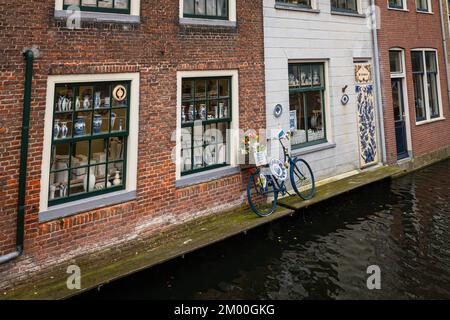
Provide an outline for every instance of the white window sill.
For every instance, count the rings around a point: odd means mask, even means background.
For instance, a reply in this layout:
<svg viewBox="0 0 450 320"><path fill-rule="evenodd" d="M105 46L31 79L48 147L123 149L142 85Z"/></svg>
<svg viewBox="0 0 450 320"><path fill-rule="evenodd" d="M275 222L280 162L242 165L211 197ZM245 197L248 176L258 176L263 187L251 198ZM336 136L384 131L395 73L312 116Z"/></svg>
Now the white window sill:
<svg viewBox="0 0 450 320"><path fill-rule="evenodd" d="M431 11L424 11L416 10L417 13L424 14L431 14L431 15L435 13Z"/></svg>
<svg viewBox="0 0 450 320"><path fill-rule="evenodd" d="M93 197L91 198L74 201L69 202L64 204L53 206L49 208L45 211L39 212L39 222L45 222L66 217L80 213L115 205L133 200L137 198L136 191L118 191L110 193Z"/></svg>
<svg viewBox="0 0 450 320"><path fill-rule="evenodd" d="M295 5L290 4L286 4L276 3L275 5L275 9L284 10L298 11L302 12L313 13L320 13L320 10L312 8L303 7Z"/></svg>
<svg viewBox="0 0 450 320"><path fill-rule="evenodd" d="M423 120L419 122L416 122L416 126L419 126L435 122L446 120L446 118L444 117L438 117L440 118L436 118L427 120Z"/></svg>
<svg viewBox="0 0 450 320"><path fill-rule="evenodd" d="M101 12L94 12L80 11L81 21L92 22L116 23L133 24L140 24L140 16L136 16L127 14L105 13ZM54 15L55 19L62 20L69 18L72 14L65 10L55 10Z"/></svg>
<svg viewBox="0 0 450 320"><path fill-rule="evenodd" d="M193 25L210 26L214 26L229 27L233 28L237 26L237 25L236 21L225 20L217 19L212 19L192 18L180 18L179 20L179 24L182 25Z"/></svg>
<svg viewBox="0 0 450 320"><path fill-rule="evenodd" d="M227 166L229 167L225 167L207 171L194 174L182 177L176 181L176 188L181 188L190 186L202 183L208 182L222 178L227 176L234 175L240 172L240 167L231 167Z"/></svg>
<svg viewBox="0 0 450 320"><path fill-rule="evenodd" d="M347 16L359 18L366 18L366 16L365 14L349 12L333 11L329 12L333 15Z"/></svg>
<svg viewBox="0 0 450 320"><path fill-rule="evenodd" d="M312 153L321 151L337 147L335 143L326 142L326 143L319 144L302 148L294 149L291 152L292 156L299 156Z"/></svg>
<svg viewBox="0 0 450 320"><path fill-rule="evenodd" d="M408 12L411 10L407 9L403 8L404 9L398 8L392 8L388 7L388 10L390 10L404 12Z"/></svg>

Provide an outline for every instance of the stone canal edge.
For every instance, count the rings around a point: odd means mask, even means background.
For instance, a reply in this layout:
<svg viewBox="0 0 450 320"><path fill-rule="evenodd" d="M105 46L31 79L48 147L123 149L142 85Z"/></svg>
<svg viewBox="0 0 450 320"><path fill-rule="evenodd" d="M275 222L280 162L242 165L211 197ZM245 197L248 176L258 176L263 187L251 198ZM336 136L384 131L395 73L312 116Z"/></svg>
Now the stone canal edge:
<svg viewBox="0 0 450 320"><path fill-rule="evenodd" d="M298 210L343 194L370 184L384 180L398 177L448 157L447 153L438 157L426 158L411 165L402 167L401 165L376 167L337 181L332 181L318 186L316 195L312 200L302 201L296 196L292 196L281 199L277 211L271 216L261 219L249 210L248 206L199 218L186 223L178 225L156 235L139 240L129 241L120 247L104 249L88 255L69 260L60 265L44 271L48 275L39 279L45 279L35 283L31 281L0 293L0 299L65 299L126 276L173 259L255 228L286 216L293 215ZM73 264L79 266L81 271L81 290L68 290L67 285L67 267Z"/></svg>

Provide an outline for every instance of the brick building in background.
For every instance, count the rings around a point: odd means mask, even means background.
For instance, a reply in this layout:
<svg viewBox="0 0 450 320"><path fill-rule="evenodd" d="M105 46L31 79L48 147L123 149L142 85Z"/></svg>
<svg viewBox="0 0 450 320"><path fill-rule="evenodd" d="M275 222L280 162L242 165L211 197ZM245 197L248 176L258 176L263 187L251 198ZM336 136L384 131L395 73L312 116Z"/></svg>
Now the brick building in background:
<svg viewBox="0 0 450 320"><path fill-rule="evenodd" d="M21 128L25 74L25 62L21 49L37 46L40 53L34 64L26 190L24 251L22 256L0 266L0 288L9 287L28 274L75 256L127 241L200 216L242 205L244 182L237 160L238 135L225 133L228 128L258 129L265 126L264 88L264 60L262 2L252 0L206 0L206 7L199 7L194 0L147 1L133 0L97 1L81 0L81 29L68 29L67 22L77 25L77 15L69 5L80 5L78 0L35 0L5 4L0 14L2 25L0 33L0 127L0 256L15 251ZM201 121L200 129L215 147L206 151L202 159L203 143L193 129L194 120Z"/></svg>
<svg viewBox="0 0 450 320"><path fill-rule="evenodd" d="M403 159L411 159L434 152L448 152L450 141L450 129L448 83L442 32L440 1L418 0L380 0L375 3L380 9L381 24L378 33L382 90L383 94L384 122L386 141L387 162L391 164Z"/></svg>

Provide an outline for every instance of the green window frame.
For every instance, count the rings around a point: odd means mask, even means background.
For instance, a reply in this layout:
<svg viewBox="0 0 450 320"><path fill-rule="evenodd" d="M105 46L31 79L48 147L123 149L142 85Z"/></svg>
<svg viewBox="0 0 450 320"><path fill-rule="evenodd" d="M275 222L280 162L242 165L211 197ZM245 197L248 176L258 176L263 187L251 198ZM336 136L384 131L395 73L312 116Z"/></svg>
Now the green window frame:
<svg viewBox="0 0 450 320"><path fill-rule="evenodd" d="M183 0L183 17L190 18L216 19L223 20L229 20L230 0Z"/></svg>
<svg viewBox="0 0 450 320"><path fill-rule="evenodd" d="M294 6L302 8L307 8L311 9L312 7L311 0L276 0L276 3L279 4L285 5Z"/></svg>
<svg viewBox="0 0 450 320"><path fill-rule="evenodd" d="M225 77L182 78L182 87L181 124L182 131L181 152L182 166L180 171L182 176L213 169L228 166L228 161L230 153L229 136L229 130L231 129L232 115L232 77ZM198 135L200 129L201 136Z"/></svg>
<svg viewBox="0 0 450 320"><path fill-rule="evenodd" d="M389 8L398 9L404 9L404 4L405 6L404 0L389 0L388 5Z"/></svg>
<svg viewBox="0 0 450 320"><path fill-rule="evenodd" d="M50 206L126 189L127 157L127 148L129 133L130 101L131 81L113 81L106 82L60 83L55 85L55 90L52 123L52 137L50 163L49 198L48 202Z"/></svg>
<svg viewBox="0 0 450 320"><path fill-rule="evenodd" d="M331 0L331 11L337 12L356 13L358 12L358 0Z"/></svg>
<svg viewBox="0 0 450 320"><path fill-rule="evenodd" d="M428 0L416 0L416 10L422 12L429 12L429 5Z"/></svg>
<svg viewBox="0 0 450 320"><path fill-rule="evenodd" d="M326 88L325 81L325 63L319 62L313 63L290 63L288 67L289 73L289 87L291 127L294 131L292 139L292 147L295 149L327 142L325 104L325 92ZM292 112L295 112L295 122L292 118ZM296 143L297 138L303 141ZM320 99L320 103L316 102Z"/></svg>
<svg viewBox="0 0 450 320"><path fill-rule="evenodd" d="M64 0L63 5L63 9L66 10L71 6L76 6L80 8L80 11L101 12L109 13L113 13L130 14L131 0Z"/></svg>

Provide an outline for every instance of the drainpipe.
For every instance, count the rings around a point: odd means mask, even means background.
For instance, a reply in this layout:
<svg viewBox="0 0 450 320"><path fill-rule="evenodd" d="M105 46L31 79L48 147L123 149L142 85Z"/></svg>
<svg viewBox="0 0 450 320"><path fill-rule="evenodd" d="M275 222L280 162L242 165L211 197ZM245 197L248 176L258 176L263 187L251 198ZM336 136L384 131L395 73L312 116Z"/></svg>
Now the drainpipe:
<svg viewBox="0 0 450 320"><path fill-rule="evenodd" d="M31 103L32 75L33 77L33 60L39 56L38 48L34 46L30 49L25 49L23 54L26 61L25 80L23 107L23 115L22 126L21 143L20 164L19 175L18 208L16 234L16 251L14 252L0 257L0 264L8 262L20 256L23 252L24 236L25 199L26 189L27 162L28 154L29 130L30 111Z"/></svg>
<svg viewBox="0 0 450 320"><path fill-rule="evenodd" d="M449 67L447 51L447 42L445 28L444 16L444 9L442 0L439 0L440 9L441 25L442 36L444 55L445 66L447 78L447 89L448 95L449 105L450 107L450 84L449 71ZM448 19L448 15L447 17L446 16L445 19Z"/></svg>
<svg viewBox="0 0 450 320"><path fill-rule="evenodd" d="M372 34L374 60L375 80L377 90L376 91L376 99L377 109L379 117L378 122L380 130L381 146L380 150L382 151L382 161L385 165L387 161L386 156L386 142L385 137L384 118L384 114L382 101L381 86L381 74L379 54L378 39L378 33L377 29L378 27L377 12L375 4L375 0L371 0L371 10L370 10Z"/></svg>

